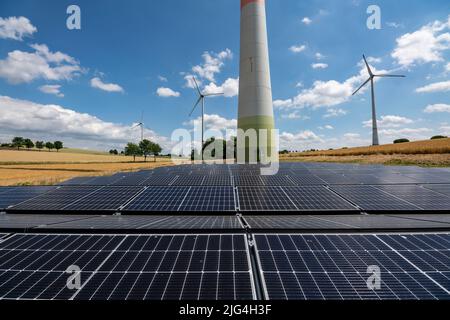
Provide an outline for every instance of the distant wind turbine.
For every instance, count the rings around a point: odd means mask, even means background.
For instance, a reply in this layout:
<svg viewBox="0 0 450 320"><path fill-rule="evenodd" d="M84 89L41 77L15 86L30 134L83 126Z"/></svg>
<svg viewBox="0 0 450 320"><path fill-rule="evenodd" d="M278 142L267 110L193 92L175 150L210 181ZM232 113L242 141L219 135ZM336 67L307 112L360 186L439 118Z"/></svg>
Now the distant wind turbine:
<svg viewBox="0 0 450 320"><path fill-rule="evenodd" d="M373 144L375 146L379 145L378 127L377 122L377 118L375 98L374 82L374 78L379 77L388 77L403 78L406 76L402 75L396 75L384 74L378 75L373 73L369 65L365 56L363 54L363 58L369 74L369 79L362 84L352 95L354 95L358 92L369 82L371 83L372 110L372 114Z"/></svg>
<svg viewBox="0 0 450 320"><path fill-rule="evenodd" d="M198 93L199 97L194 106L189 116L193 116L192 115L198 105L201 103L202 107L202 134L201 132L202 137L201 156L202 161L204 160L203 156L204 136L204 121L205 103L205 99L206 97L223 95L225 93L214 93L206 94L208 93L203 93L200 89L195 78L196 77L192 77L193 80Z"/></svg>
<svg viewBox="0 0 450 320"><path fill-rule="evenodd" d="M141 118L140 122L131 128L135 128L140 127L141 131L141 141L140 139L141 143L144 139L144 111L142 111Z"/></svg>

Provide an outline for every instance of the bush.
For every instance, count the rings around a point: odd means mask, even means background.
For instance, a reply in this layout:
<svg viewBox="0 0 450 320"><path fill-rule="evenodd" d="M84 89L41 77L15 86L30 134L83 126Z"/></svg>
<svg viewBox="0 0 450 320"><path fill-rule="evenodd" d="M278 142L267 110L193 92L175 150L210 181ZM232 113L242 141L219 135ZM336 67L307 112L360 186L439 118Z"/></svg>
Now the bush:
<svg viewBox="0 0 450 320"><path fill-rule="evenodd" d="M430 139L433 140L444 139L449 138L447 136L437 135L438 136L434 136Z"/></svg>
<svg viewBox="0 0 450 320"><path fill-rule="evenodd" d="M394 141L394 144L407 143L411 141L405 138L402 139L398 139Z"/></svg>

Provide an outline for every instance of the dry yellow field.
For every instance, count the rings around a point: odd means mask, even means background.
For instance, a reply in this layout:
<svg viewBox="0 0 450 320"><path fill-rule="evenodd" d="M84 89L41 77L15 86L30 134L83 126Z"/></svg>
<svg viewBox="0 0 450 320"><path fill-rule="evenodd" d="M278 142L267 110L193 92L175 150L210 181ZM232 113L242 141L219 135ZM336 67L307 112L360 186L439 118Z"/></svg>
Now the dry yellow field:
<svg viewBox="0 0 450 320"><path fill-rule="evenodd" d="M407 143L355 148L311 152L293 153L281 156L281 161L336 162L351 162L371 164L402 165L439 166L450 166L450 139L441 139L439 140L420 141Z"/></svg>
<svg viewBox="0 0 450 320"><path fill-rule="evenodd" d="M23 185L49 185L61 182L75 177L84 176L93 176L110 175L118 172L127 171L133 171L143 169L149 169L161 166L173 165L169 158L158 158L156 163L151 158L147 162L143 162L143 158L136 158L137 162L133 162L133 157L87 154L25 151L20 151L0 150L0 186Z"/></svg>

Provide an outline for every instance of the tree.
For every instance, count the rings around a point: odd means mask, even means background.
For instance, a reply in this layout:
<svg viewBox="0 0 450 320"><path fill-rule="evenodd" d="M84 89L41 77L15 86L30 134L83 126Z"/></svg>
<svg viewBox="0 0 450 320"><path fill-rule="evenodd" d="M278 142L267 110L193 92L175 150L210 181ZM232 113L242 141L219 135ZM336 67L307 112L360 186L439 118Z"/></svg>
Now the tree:
<svg viewBox="0 0 450 320"><path fill-rule="evenodd" d="M162 149L160 145L156 143L153 143L151 148L151 152L154 156L154 160L156 163L156 158L162 151Z"/></svg>
<svg viewBox="0 0 450 320"><path fill-rule="evenodd" d="M438 136L434 136L430 139L432 140L445 139L449 138L448 137L440 135L436 135Z"/></svg>
<svg viewBox="0 0 450 320"><path fill-rule="evenodd" d="M24 142L25 147L28 149L34 148L35 145L34 144L30 139L25 139Z"/></svg>
<svg viewBox="0 0 450 320"><path fill-rule="evenodd" d="M133 156L134 161L136 161L136 156L140 154L141 150L140 150L139 146L133 143L128 143L126 147L125 148L125 155L129 156Z"/></svg>
<svg viewBox="0 0 450 320"><path fill-rule="evenodd" d="M12 146L18 149L19 150L24 144L24 138L22 137L14 137L12 141Z"/></svg>
<svg viewBox="0 0 450 320"><path fill-rule="evenodd" d="M39 149L40 152L44 147L44 142L42 141L36 141L35 145L37 149Z"/></svg>
<svg viewBox="0 0 450 320"><path fill-rule="evenodd" d="M119 154L117 150L118 149L112 149L108 152L112 155L118 155Z"/></svg>
<svg viewBox="0 0 450 320"><path fill-rule="evenodd" d="M46 142L45 146L49 151L50 153L53 148L54 150L54 144L51 142Z"/></svg>
<svg viewBox="0 0 450 320"><path fill-rule="evenodd" d="M403 138L404 139L398 139L394 141L394 144L406 143L411 142L407 139Z"/></svg>
<svg viewBox="0 0 450 320"><path fill-rule="evenodd" d="M141 151L144 156L144 161L146 161L148 155L152 153L152 148L154 144L154 143L146 139L144 139L139 143L139 147Z"/></svg>
<svg viewBox="0 0 450 320"><path fill-rule="evenodd" d="M59 152L59 150L63 148L63 142L59 141L55 141L53 144L54 148L58 151L57 152Z"/></svg>

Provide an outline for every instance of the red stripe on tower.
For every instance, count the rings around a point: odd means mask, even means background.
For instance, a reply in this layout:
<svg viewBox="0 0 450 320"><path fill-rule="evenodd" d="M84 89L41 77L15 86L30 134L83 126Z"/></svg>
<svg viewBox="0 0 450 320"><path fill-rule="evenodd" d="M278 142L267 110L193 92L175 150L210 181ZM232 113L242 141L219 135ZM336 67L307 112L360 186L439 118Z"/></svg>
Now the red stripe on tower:
<svg viewBox="0 0 450 320"><path fill-rule="evenodd" d="M264 4L264 1L266 0L241 0L241 9L247 5L251 3L256 3L254 2L261 4L265 5Z"/></svg>

